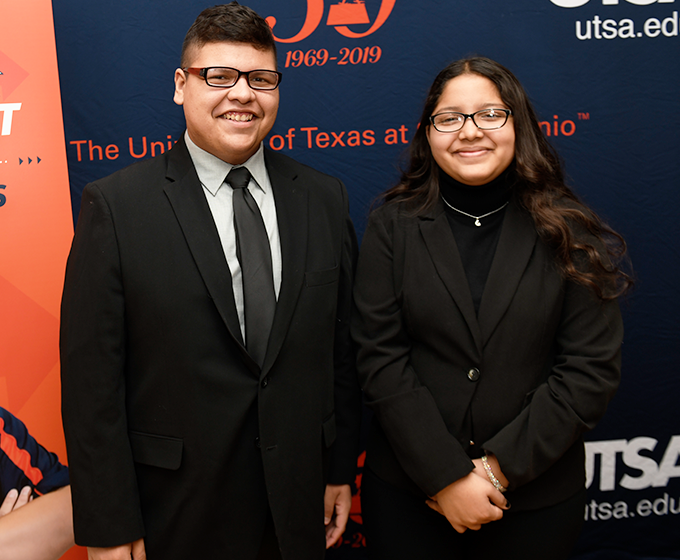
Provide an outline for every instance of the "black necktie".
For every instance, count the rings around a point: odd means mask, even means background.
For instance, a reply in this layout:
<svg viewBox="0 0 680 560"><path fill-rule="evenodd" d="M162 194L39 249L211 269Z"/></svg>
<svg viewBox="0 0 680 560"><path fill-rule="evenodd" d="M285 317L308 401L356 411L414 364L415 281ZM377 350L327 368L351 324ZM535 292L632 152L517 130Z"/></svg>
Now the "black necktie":
<svg viewBox="0 0 680 560"><path fill-rule="evenodd" d="M237 254L242 270L246 340L246 348L255 361L261 366L263 363L275 310L276 300L273 283L271 252L266 230L261 214L256 202L247 188L251 177L250 173L245 166L231 169L226 178L233 190L234 221L237 245Z"/></svg>

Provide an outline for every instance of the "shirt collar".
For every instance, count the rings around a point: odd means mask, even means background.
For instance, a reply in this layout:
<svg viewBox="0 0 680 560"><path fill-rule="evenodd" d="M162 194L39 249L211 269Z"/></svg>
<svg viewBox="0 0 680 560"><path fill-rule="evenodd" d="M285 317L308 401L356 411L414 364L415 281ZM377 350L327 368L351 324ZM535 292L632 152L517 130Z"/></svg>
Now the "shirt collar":
<svg viewBox="0 0 680 560"><path fill-rule="evenodd" d="M186 130L185 135L186 145L195 167L200 181L205 188L214 196L215 196L223 184L228 173L235 166L222 160L199 147L193 142ZM268 180L264 157L264 148L262 142L256 153L240 166L248 168L256 185L266 194L267 190Z"/></svg>

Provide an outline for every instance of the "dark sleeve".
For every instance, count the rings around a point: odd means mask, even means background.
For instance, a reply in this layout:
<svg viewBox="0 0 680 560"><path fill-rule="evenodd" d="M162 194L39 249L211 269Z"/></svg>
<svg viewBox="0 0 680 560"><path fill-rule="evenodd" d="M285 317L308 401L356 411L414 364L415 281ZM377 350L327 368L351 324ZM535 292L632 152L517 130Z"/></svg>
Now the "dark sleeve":
<svg viewBox="0 0 680 560"><path fill-rule="evenodd" d="M449 431L429 389L422 385L410 361L411 342L407 332L406 318L402 309L402 279L404 263L401 250L406 233L397 227L384 208L372 214L363 240L357 270L354 295L355 311L352 328L353 335L359 346L358 363L359 379L364 391L366 403L373 411L388 439L402 467L411 478L427 495L432 496L450 484L472 472L473 465L460 444Z"/></svg>
<svg viewBox="0 0 680 560"><path fill-rule="evenodd" d="M358 248L355 231L349 215L349 203L345 187L341 184L343 207L342 244L334 345L334 393L337 437L332 450L331 466L328 481L333 484L346 484L354 482L356 471L361 420L361 394L356 373L356 351L350 335L350 319L352 304L352 291Z"/></svg>
<svg viewBox="0 0 680 560"><path fill-rule="evenodd" d="M572 282L567 282L560 323L555 339L555 354L551 371L546 381L536 388L529 403L517 417L482 446L497 456L502 470L513 488L534 480L551 466L587 431L593 429L604 413L619 384L621 359L620 351L623 335L623 326L618 301L602 302L592 290Z"/></svg>
<svg viewBox="0 0 680 560"><path fill-rule="evenodd" d="M44 494L69 484L69 477L68 468L60 463L57 455L48 451L32 437L23 423L4 408L0 407L0 502L2 502L8 491L12 489L20 490L26 486L30 486L38 494Z"/></svg>
<svg viewBox="0 0 680 560"><path fill-rule="evenodd" d="M67 264L61 312L60 345L62 385L62 413L70 465L76 542L81 545L104 547L129 543L144 536L135 472L127 432L125 400L125 342L124 291L114 222L107 202L96 185L90 185L84 190L76 233Z"/></svg>

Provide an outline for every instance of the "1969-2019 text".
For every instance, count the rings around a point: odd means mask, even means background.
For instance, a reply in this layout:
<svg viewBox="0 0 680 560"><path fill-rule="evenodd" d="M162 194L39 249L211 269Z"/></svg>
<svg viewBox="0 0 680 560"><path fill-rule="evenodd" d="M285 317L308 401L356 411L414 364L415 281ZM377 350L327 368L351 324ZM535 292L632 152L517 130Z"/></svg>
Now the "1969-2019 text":
<svg viewBox="0 0 680 560"><path fill-rule="evenodd" d="M365 47L358 47L352 48L344 47L340 49L337 55L333 55L326 49L312 49L305 51L300 50L288 51L286 54L285 67L299 67L303 65L310 67L315 66L322 66L326 64L335 62L338 65L345 65L374 64L378 62L382 55L382 49L378 46L369 46Z"/></svg>

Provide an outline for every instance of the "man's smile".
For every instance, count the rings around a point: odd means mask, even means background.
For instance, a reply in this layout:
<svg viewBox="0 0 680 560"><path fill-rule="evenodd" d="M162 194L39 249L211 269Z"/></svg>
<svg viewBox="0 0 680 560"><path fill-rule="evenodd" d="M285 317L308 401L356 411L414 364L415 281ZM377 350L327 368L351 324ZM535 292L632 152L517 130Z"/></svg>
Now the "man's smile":
<svg viewBox="0 0 680 560"><path fill-rule="evenodd" d="M254 116L252 113L228 112L221 116L226 120L230 120L240 122L248 122L253 120Z"/></svg>

